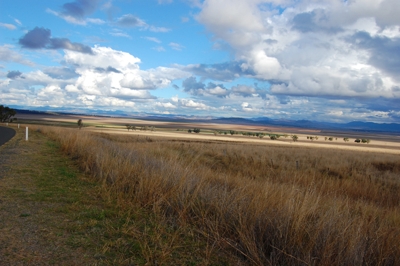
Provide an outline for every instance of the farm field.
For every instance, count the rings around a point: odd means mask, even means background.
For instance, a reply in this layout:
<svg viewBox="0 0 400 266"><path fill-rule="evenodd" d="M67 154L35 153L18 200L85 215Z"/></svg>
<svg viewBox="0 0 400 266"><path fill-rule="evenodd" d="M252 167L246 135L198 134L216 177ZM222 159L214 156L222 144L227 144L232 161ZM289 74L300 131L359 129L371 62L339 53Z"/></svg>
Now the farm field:
<svg viewBox="0 0 400 266"><path fill-rule="evenodd" d="M82 119L84 123L84 130L95 132L100 132L113 134L150 136L194 140L222 141L235 142L263 143L267 145L285 145L350 150L355 150L369 152L380 152L396 154L400 154L400 136L359 133L353 132L325 132L318 130L281 127L239 125L206 123L184 123L140 120L136 119L86 116L46 115L18 115L20 121L24 122L63 126L76 127L76 123L78 119ZM267 135L262 138L245 136L238 134L232 135L228 134L230 130L241 132L257 132L267 134L274 134L287 135L287 137L281 137L275 141L270 140ZM371 140L369 144L353 142L358 138L363 138ZM202 132L189 134L187 129L200 128ZM126 124L135 126L136 130L127 131ZM294 134L298 136L298 141L293 142L290 136ZM154 127L154 130L139 130L143 127ZM223 132L227 132L227 134L215 134L216 131ZM349 138L348 142L342 141L345 137ZM313 141L306 138L309 137L314 137ZM329 141L330 136L333 140ZM315 139L316 135L319 139Z"/></svg>
<svg viewBox="0 0 400 266"><path fill-rule="evenodd" d="M369 136L371 143L354 143L354 138L367 136L348 135L351 141L325 141L323 132L292 129L245 126L175 123L108 118L72 117L45 118L28 121L33 130L38 131L59 144L62 151L79 165L80 169L102 186L102 197L115 200L115 205L130 212L140 210L151 213L163 228L168 227L173 231L182 228L192 228L188 232L202 243L206 242L210 258L215 258L216 254L224 254L229 257L227 265L398 265L400 256L400 200L398 193L400 186L400 157L395 136ZM262 138L236 135L214 134L215 131L232 131L262 132L286 135L297 134L300 140L295 142L288 137L273 141L266 136ZM180 247L175 234L163 236L175 255L179 253ZM149 261L163 261L165 265L172 261L160 253L150 258L146 252ZM142 127L148 126L147 130L127 130L126 124ZM84 126L80 131L75 123L79 119L83 119ZM202 128L200 133L187 133L190 128ZM319 136L319 140L309 141L306 136ZM213 260L209 259L199 264L213 265Z"/></svg>

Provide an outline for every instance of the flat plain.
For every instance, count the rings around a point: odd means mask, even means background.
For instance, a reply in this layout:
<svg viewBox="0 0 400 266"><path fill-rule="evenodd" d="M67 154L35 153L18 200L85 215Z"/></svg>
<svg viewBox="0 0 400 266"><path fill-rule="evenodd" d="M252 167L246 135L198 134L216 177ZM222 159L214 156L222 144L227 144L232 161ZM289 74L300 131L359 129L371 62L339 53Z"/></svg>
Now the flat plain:
<svg viewBox="0 0 400 266"><path fill-rule="evenodd" d="M283 127L228 124L188 122L172 122L145 120L125 118L90 116L66 115L30 115L22 114L17 117L22 122L34 123L58 126L77 126L77 120L82 118L84 125L84 130L94 132L98 132L114 134L148 136L169 138L172 139L179 139L232 142L261 144L270 145L287 145L305 147L337 149L396 154L400 154L400 135L379 134L349 131L333 131L329 132L313 129L303 129L291 127ZM246 136L239 134L229 135L230 130L238 132L250 132L267 134L275 134L287 137L281 137L277 140L272 140L267 136L262 138ZM193 133L188 133L188 129L199 128L202 130L199 134ZM371 143L355 143L355 139L369 139ZM136 126L135 130L127 130L126 125ZM291 139L291 135L297 135L299 139L295 142ZM150 128L146 130L140 130L145 127ZM348 142L343 141L344 138L348 138ZM307 139L307 137L313 137L313 140ZM150 130L151 126L155 129Z"/></svg>
<svg viewBox="0 0 400 266"><path fill-rule="evenodd" d="M98 197L111 205L110 211L118 209L126 221L122 225L105 219L109 225L103 228L102 235L96 242L99 246L93 252L109 266L118 262L122 265L358 265L400 265L400 199L398 195L400 188L400 161L398 136L347 132L329 132L291 128L225 124L174 122L102 117L45 115L18 117L18 122L29 127L33 134L50 140L90 181L99 186ZM60 187L56 178L50 178L49 183ZM369 143L354 143L355 139L369 140ZM92 241L93 237L85 234L84 241ZM78 119L83 119L83 128L78 128ZM200 133L188 133L195 129L200 129ZM296 142L291 138L294 134L299 138ZM269 137L280 135L275 141ZM148 217L152 217L150 228Z"/></svg>

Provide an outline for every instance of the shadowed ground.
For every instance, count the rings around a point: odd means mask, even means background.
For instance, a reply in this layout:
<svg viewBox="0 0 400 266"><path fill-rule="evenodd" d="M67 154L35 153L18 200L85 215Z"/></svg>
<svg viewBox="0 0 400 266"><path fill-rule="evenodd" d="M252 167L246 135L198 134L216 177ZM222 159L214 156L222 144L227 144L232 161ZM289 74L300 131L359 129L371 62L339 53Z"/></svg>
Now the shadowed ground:
<svg viewBox="0 0 400 266"><path fill-rule="evenodd" d="M15 130L11 128L5 127L0 126L0 146L2 145L11 139L15 136L16 132Z"/></svg>

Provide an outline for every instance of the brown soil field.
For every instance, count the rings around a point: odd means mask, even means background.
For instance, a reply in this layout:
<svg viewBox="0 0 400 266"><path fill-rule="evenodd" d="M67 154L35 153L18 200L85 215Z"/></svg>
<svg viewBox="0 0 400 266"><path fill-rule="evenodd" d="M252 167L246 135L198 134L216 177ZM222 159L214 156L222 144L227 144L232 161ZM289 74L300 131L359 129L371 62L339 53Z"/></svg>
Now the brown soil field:
<svg viewBox="0 0 400 266"><path fill-rule="evenodd" d="M369 152L400 154L400 136L339 131L331 132L325 132L320 130L283 127L260 126L254 125L222 124L210 123L153 121L128 118L103 117L91 116L65 115L33 115L22 114L17 116L19 123L35 123L59 126L76 126L77 119L82 119L84 124L83 130L106 133L145 136L202 141L235 142L243 142L251 144L280 145L286 145L302 147L325 148L333 149L354 150ZM212 131L228 131L230 130L252 132L258 132L268 134L285 134L289 135L287 138L282 137L277 140L270 140L268 136L261 138L238 135L220 134L214 135ZM125 126L127 124L138 127L155 127L154 131L134 130L128 131ZM358 138L366 138L371 140L370 144L356 143L353 141ZM199 134L186 132L191 128L199 128L202 130ZM297 142L293 142L290 135L296 135L299 137ZM308 140L306 136L318 136L318 140ZM325 137L332 137L333 141L325 140ZM344 137L349 138L349 142L343 142Z"/></svg>

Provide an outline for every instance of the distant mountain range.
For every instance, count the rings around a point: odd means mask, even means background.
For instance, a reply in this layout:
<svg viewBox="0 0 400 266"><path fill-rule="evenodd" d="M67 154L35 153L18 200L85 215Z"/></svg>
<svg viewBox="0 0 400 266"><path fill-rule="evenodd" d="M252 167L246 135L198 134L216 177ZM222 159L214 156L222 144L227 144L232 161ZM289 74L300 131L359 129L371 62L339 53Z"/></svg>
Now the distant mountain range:
<svg viewBox="0 0 400 266"><path fill-rule="evenodd" d="M271 126L290 127L309 129L350 131L369 133L377 133L400 134L400 124L396 123L379 123L355 121L347 123L338 123L303 120L291 120L271 119L267 117L244 118L232 117L214 117L175 115L153 115L155 114L138 113L134 115L130 115L119 112L98 112L97 116L114 117L122 117L158 121L181 122L193 122L216 123L230 124L253 125ZM16 109L17 113L24 114L44 114L77 115L88 115L88 114L68 112L50 112L43 110L38 111L38 110L33 111L27 110Z"/></svg>

